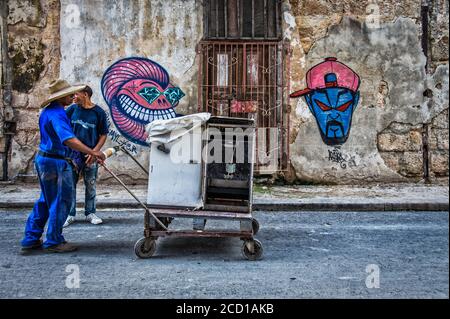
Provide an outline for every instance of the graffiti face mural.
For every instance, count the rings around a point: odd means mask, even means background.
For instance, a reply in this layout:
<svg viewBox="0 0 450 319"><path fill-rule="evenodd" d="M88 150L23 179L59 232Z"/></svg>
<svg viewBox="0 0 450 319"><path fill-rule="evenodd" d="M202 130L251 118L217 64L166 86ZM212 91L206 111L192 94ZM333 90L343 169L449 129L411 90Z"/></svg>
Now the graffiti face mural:
<svg viewBox="0 0 450 319"><path fill-rule="evenodd" d="M337 61L337 58L326 58L325 61L311 68L307 73L306 79L308 88L289 94L293 98L304 96L310 110L315 117L323 141L328 145L339 145L345 143L348 138L350 131L353 113L359 101L359 87L360 81L359 77L355 72L345 65Z"/></svg>
<svg viewBox="0 0 450 319"><path fill-rule="evenodd" d="M147 134L144 126L156 119L168 119L176 117L177 115L174 109L178 104L179 100L185 95L180 88L173 86L169 81L169 75L165 69L154 61L144 58L126 58L116 62L107 69L104 74L101 83L102 93L104 98L110 109L112 120L121 134L132 142L142 145L146 145Z"/></svg>

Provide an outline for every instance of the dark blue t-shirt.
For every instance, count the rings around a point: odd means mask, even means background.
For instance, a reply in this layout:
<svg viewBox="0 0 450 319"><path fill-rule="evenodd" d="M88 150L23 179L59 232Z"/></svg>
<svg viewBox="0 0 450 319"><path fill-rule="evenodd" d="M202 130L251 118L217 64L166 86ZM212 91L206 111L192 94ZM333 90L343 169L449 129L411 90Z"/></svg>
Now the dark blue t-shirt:
<svg viewBox="0 0 450 319"><path fill-rule="evenodd" d="M75 137L74 133L71 127L70 122L66 114L62 105L56 102L52 102L51 104L44 108L39 118L40 138L40 142L39 149L48 153L64 156L68 156L69 148L63 144L67 140Z"/></svg>
<svg viewBox="0 0 450 319"><path fill-rule="evenodd" d="M97 105L90 109L86 109L76 104L72 104L65 112L70 120L75 136L88 147L93 148L97 145L100 135L106 135L108 132L108 126L106 113L102 108Z"/></svg>

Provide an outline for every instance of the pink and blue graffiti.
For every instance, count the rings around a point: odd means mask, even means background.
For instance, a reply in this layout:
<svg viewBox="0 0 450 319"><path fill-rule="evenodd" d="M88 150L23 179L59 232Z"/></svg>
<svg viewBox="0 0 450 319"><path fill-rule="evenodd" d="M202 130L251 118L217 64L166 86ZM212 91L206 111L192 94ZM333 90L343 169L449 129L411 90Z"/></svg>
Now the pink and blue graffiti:
<svg viewBox="0 0 450 319"><path fill-rule="evenodd" d="M154 120L163 119L168 119L176 117L177 115L174 109L178 104L179 100L185 95L180 88L174 86L170 83L169 76L166 70L156 62L145 58L137 57L132 57L119 60L109 67L104 74L101 83L101 87L103 96L110 109L112 120L119 131L124 137L133 142L142 145L146 145L147 134L145 131L145 126Z"/></svg>
<svg viewBox="0 0 450 319"><path fill-rule="evenodd" d="M360 78L353 70L333 57L329 57L322 62L314 66L307 72L306 76L307 88L291 93L289 97L294 98L304 96L310 110L315 117L323 142L329 145L340 145L346 142L349 137L353 113L359 101L359 92Z"/></svg>

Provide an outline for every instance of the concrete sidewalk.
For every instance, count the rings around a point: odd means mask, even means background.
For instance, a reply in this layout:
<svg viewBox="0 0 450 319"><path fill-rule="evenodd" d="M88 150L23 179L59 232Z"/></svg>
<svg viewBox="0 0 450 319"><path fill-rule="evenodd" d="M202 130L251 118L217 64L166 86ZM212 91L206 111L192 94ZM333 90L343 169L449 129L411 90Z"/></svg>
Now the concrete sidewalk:
<svg viewBox="0 0 450 319"><path fill-rule="evenodd" d="M384 184L382 185L360 186L305 186L301 185L293 186L274 186L270 187L257 185L254 188L253 210L285 211L314 210L329 211L402 211L406 210L427 211L449 211L449 185L397 184ZM40 193L39 184L14 184L2 183L0 187L0 209L25 208L31 208ZM141 207L121 185L99 184L97 188L97 208L102 209L110 209L125 208L135 209ZM147 194L147 185L129 185L130 190L139 198L145 202ZM80 182L78 187L77 206L82 208L84 199L84 188Z"/></svg>

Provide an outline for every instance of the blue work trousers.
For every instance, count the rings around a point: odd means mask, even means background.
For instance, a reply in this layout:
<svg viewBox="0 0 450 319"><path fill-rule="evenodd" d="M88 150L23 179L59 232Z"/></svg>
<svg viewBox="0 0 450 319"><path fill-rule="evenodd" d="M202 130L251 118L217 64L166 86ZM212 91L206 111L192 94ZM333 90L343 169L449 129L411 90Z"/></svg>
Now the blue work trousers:
<svg viewBox="0 0 450 319"><path fill-rule="evenodd" d="M46 239L42 246L45 248L63 243L65 240L62 234L63 229L63 225L69 213L71 207L73 188L73 177L72 168L70 164L64 160L45 157L38 155L35 160L35 165L38 175L41 191L40 198L36 201L33 209L28 218L25 229L25 236L21 243L25 247L34 245L39 241L44 231L44 228L48 220L48 225L46 235Z"/></svg>

